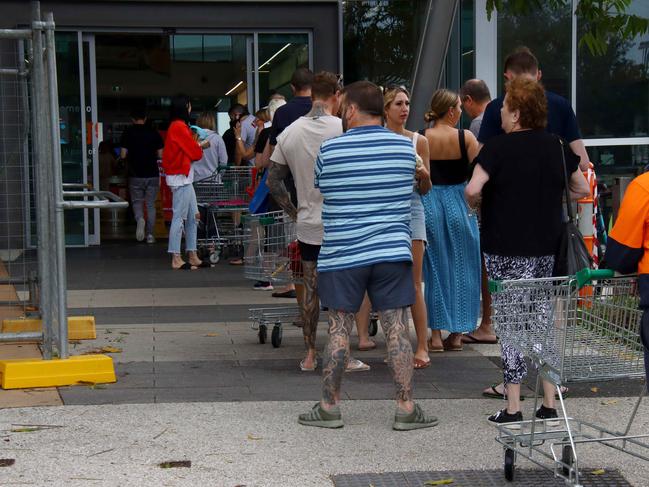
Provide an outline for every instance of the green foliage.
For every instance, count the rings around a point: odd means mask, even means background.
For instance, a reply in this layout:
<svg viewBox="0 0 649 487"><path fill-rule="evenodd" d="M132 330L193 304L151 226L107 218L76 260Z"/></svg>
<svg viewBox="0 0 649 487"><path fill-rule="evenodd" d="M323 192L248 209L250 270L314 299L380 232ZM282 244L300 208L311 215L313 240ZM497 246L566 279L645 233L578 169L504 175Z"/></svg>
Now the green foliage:
<svg viewBox="0 0 649 487"><path fill-rule="evenodd" d="M580 0L575 10L575 14L580 22L584 25L579 41L579 48L587 47L591 54L600 56L606 53L609 44L612 39L617 39L623 41L630 41L639 35L649 32L649 19L638 16L627 12L633 0ZM494 11L516 15L524 15L547 8L561 9L571 5L571 0L487 0L486 7L489 20Z"/></svg>

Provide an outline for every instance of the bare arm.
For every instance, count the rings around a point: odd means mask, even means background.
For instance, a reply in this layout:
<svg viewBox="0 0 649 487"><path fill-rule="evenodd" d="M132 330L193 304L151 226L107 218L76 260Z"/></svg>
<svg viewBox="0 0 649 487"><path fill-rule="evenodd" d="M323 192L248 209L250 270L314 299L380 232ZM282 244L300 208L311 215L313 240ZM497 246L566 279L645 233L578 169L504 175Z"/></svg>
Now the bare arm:
<svg viewBox="0 0 649 487"><path fill-rule="evenodd" d="M293 221L297 221L297 210L292 203L288 192L284 183L284 179L290 174L290 170L287 165L278 164L271 161L273 163L268 170L269 171L266 183L272 196L280 207L284 210Z"/></svg>
<svg viewBox="0 0 649 487"><path fill-rule="evenodd" d="M585 198L590 196L590 188L587 181L579 167L576 171L571 174L569 181L569 190L571 195L571 199L576 200L576 199Z"/></svg>
<svg viewBox="0 0 649 487"><path fill-rule="evenodd" d="M590 159L585 147L584 143L582 139L573 140L569 145L573 152L580 157L580 161L579 166L582 171L586 171L590 166Z"/></svg>
<svg viewBox="0 0 649 487"><path fill-rule="evenodd" d="M258 163L256 160L257 167L266 168L272 163L270 159L274 149L274 145L270 145L270 141L267 141L263 152Z"/></svg>
<svg viewBox="0 0 649 487"><path fill-rule="evenodd" d="M425 137L419 136L417 139L417 155L423 160L423 166L417 168L416 175L418 183L418 190L419 194L424 195L428 193L432 187L432 183L430 177L430 161L428 141Z"/></svg>
<svg viewBox="0 0 649 487"><path fill-rule="evenodd" d="M474 208L479 204L481 196L482 189L489 179L489 175L478 162L475 167L471 179L465 188L464 194L468 204L470 207Z"/></svg>
<svg viewBox="0 0 649 487"><path fill-rule="evenodd" d="M158 159L162 159L163 151L163 149L158 149L157 152L157 157ZM122 150L124 150L123 148Z"/></svg>
<svg viewBox="0 0 649 487"><path fill-rule="evenodd" d="M479 153L481 146L471 131L465 130L465 137L467 148L467 152L468 158L470 163L472 163Z"/></svg>

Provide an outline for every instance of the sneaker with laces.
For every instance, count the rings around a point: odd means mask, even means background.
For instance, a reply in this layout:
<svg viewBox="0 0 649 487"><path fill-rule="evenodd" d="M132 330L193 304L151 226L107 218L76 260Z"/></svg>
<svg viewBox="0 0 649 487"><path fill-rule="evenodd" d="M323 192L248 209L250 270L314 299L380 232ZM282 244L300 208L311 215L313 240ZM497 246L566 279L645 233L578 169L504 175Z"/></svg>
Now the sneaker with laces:
<svg viewBox="0 0 649 487"><path fill-rule="evenodd" d="M271 282L257 281L254 285L253 288L254 290L267 291L272 291L274 288Z"/></svg>
<svg viewBox="0 0 649 487"><path fill-rule="evenodd" d="M146 243L148 244L152 244L156 242L156 241L155 237L151 234L150 234L146 236Z"/></svg>
<svg viewBox="0 0 649 487"><path fill-rule="evenodd" d="M344 426L341 416L340 410L338 406L333 407L332 409L328 411L323 408L319 402L313 406L311 411L305 414L300 414L298 418L298 423L307 426L326 428L340 428Z"/></svg>
<svg viewBox="0 0 649 487"><path fill-rule="evenodd" d="M145 236L145 222L144 218L140 218L137 220L136 233L136 240L140 242L144 240Z"/></svg>
<svg viewBox="0 0 649 487"><path fill-rule="evenodd" d="M560 426L560 421L558 418L557 410L554 408L549 408L541 405L539 409L537 410L535 415L537 419L545 421L546 425L553 427Z"/></svg>
<svg viewBox="0 0 649 487"><path fill-rule="evenodd" d="M393 425L393 429L399 431L407 431L432 427L436 426L439 422L438 418L425 414L419 405L415 403L412 413L407 413L397 409Z"/></svg>
<svg viewBox="0 0 649 487"><path fill-rule="evenodd" d="M489 422L495 425L504 425L506 424L509 429L520 429L521 427L520 422L524 421L521 411L511 414L507 410L505 407L488 418Z"/></svg>

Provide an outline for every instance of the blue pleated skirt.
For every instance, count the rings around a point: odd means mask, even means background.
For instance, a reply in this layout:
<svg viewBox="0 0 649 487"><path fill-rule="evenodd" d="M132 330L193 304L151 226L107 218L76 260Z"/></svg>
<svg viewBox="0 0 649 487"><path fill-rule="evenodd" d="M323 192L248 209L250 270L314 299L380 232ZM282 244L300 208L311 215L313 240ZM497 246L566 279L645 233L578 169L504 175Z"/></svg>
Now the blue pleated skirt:
<svg viewBox="0 0 649 487"><path fill-rule="evenodd" d="M436 185L422 198L425 214L427 240L428 244L424 258L423 271L425 286L425 298L428 315L428 324L431 329L442 329L451 332L470 332L476 328L480 305L481 277L480 244L477 220L476 215L469 215L469 210L464 198L464 184L446 186Z"/></svg>

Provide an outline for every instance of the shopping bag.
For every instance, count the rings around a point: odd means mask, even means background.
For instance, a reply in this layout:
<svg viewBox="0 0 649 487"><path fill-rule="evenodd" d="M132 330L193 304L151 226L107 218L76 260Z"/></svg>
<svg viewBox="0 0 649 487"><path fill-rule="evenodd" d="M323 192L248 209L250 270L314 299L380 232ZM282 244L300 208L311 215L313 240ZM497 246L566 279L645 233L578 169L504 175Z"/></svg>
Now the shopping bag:
<svg viewBox="0 0 649 487"><path fill-rule="evenodd" d="M250 201L249 206L249 212L252 214L256 214L263 213L267 212L269 196L269 189L266 183L268 171L265 171Z"/></svg>

